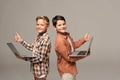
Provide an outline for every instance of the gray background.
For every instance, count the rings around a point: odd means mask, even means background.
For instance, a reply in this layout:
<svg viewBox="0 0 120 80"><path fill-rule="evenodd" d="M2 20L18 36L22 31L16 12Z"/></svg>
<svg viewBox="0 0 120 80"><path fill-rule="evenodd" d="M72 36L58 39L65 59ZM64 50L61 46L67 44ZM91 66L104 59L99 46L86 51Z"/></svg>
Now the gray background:
<svg viewBox="0 0 120 80"><path fill-rule="evenodd" d="M30 71L30 67L29 62L27 62L17 59L6 45L7 42L13 42L17 48L21 53L22 54L30 55L31 52L30 52L20 45L15 42L14 39L15 32L18 32L24 39L25 40L29 42L32 42L36 35L35 24L35 20L36 16L43 15L45 15L49 17L51 22L52 16L53 17L59 14L64 16L66 19L68 27L68 30L71 34L75 41L79 39L81 37L87 32L94 36L94 39L91 50L91 56L88 57L77 62L78 71L79 73L77 76L77 80L120 80L120 29L120 4L119 6L120 1L118 0L0 0L0 80L34 80L32 73ZM60 77L57 71L56 62L56 55L54 49L54 41L56 32L55 31L51 23L48 32L51 38L52 44L52 51L50 57L50 72L48 76L48 80L60 80Z"/></svg>

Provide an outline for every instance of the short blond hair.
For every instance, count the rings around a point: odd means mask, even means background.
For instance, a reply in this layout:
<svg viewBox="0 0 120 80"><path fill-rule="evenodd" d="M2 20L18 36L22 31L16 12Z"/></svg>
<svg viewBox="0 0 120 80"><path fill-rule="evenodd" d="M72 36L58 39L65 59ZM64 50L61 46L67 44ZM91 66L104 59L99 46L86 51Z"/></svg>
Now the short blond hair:
<svg viewBox="0 0 120 80"><path fill-rule="evenodd" d="M46 16L37 16L36 18L36 22L40 19L42 19L46 21L47 26L49 26L50 22L48 17Z"/></svg>

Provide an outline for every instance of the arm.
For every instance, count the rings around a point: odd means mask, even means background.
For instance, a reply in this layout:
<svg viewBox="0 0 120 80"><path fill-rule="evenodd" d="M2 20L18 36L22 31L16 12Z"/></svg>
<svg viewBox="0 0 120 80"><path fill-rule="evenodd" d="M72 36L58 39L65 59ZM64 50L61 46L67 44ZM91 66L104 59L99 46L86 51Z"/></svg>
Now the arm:
<svg viewBox="0 0 120 80"><path fill-rule="evenodd" d="M21 43L25 48L31 51L33 51L33 44L30 44L23 40Z"/></svg>
<svg viewBox="0 0 120 80"><path fill-rule="evenodd" d="M83 36L85 37L83 37L77 41L75 42L72 41L74 40L70 37L73 44L74 49L75 48L78 48L90 39L90 35L87 33ZM76 60L79 60L84 58L88 56L89 54L90 56L90 48L87 56L76 57L78 58L74 57L69 57L72 58L76 58Z"/></svg>
<svg viewBox="0 0 120 80"><path fill-rule="evenodd" d="M82 38L75 42L73 42L74 47L74 48L78 48L90 39L90 34L86 33ZM73 41L73 39L71 40Z"/></svg>
<svg viewBox="0 0 120 80"><path fill-rule="evenodd" d="M75 49L78 48L86 42L84 39L85 38L82 38L78 40L79 41L73 42L73 44Z"/></svg>
<svg viewBox="0 0 120 80"><path fill-rule="evenodd" d="M55 47L56 52L63 57L66 61L71 62L75 62L80 59L84 57L79 58L81 57L77 58L70 58L69 56L71 52L70 51L68 48L68 44L66 43L65 42L62 38L61 40L55 40L57 41Z"/></svg>
<svg viewBox="0 0 120 80"><path fill-rule="evenodd" d="M33 49L33 45L29 44L21 38L21 37L16 31L15 40L16 42L21 43L26 49L27 47L27 49L32 51Z"/></svg>

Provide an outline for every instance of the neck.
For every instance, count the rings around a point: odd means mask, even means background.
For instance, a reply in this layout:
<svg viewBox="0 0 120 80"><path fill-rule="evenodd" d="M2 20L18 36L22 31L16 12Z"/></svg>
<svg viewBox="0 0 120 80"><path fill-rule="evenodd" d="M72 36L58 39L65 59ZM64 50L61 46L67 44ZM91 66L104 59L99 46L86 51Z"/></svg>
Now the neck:
<svg viewBox="0 0 120 80"><path fill-rule="evenodd" d="M38 33L38 36L42 36L45 32L46 34L46 31L44 32Z"/></svg>
<svg viewBox="0 0 120 80"><path fill-rule="evenodd" d="M57 31L57 33L64 34L68 33L66 32L61 32Z"/></svg>

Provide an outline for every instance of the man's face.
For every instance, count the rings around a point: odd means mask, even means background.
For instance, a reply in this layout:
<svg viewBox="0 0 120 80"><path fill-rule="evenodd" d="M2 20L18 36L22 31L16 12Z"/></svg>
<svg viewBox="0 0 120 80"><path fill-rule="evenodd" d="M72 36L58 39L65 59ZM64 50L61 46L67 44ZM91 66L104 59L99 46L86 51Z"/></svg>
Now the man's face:
<svg viewBox="0 0 120 80"><path fill-rule="evenodd" d="M39 20L36 22L36 30L40 33L41 33L46 31L48 27L45 20L41 19L37 19Z"/></svg>
<svg viewBox="0 0 120 80"><path fill-rule="evenodd" d="M56 31L59 32L63 33L66 32L67 27L65 21L63 20L58 20L56 25L55 28Z"/></svg>

